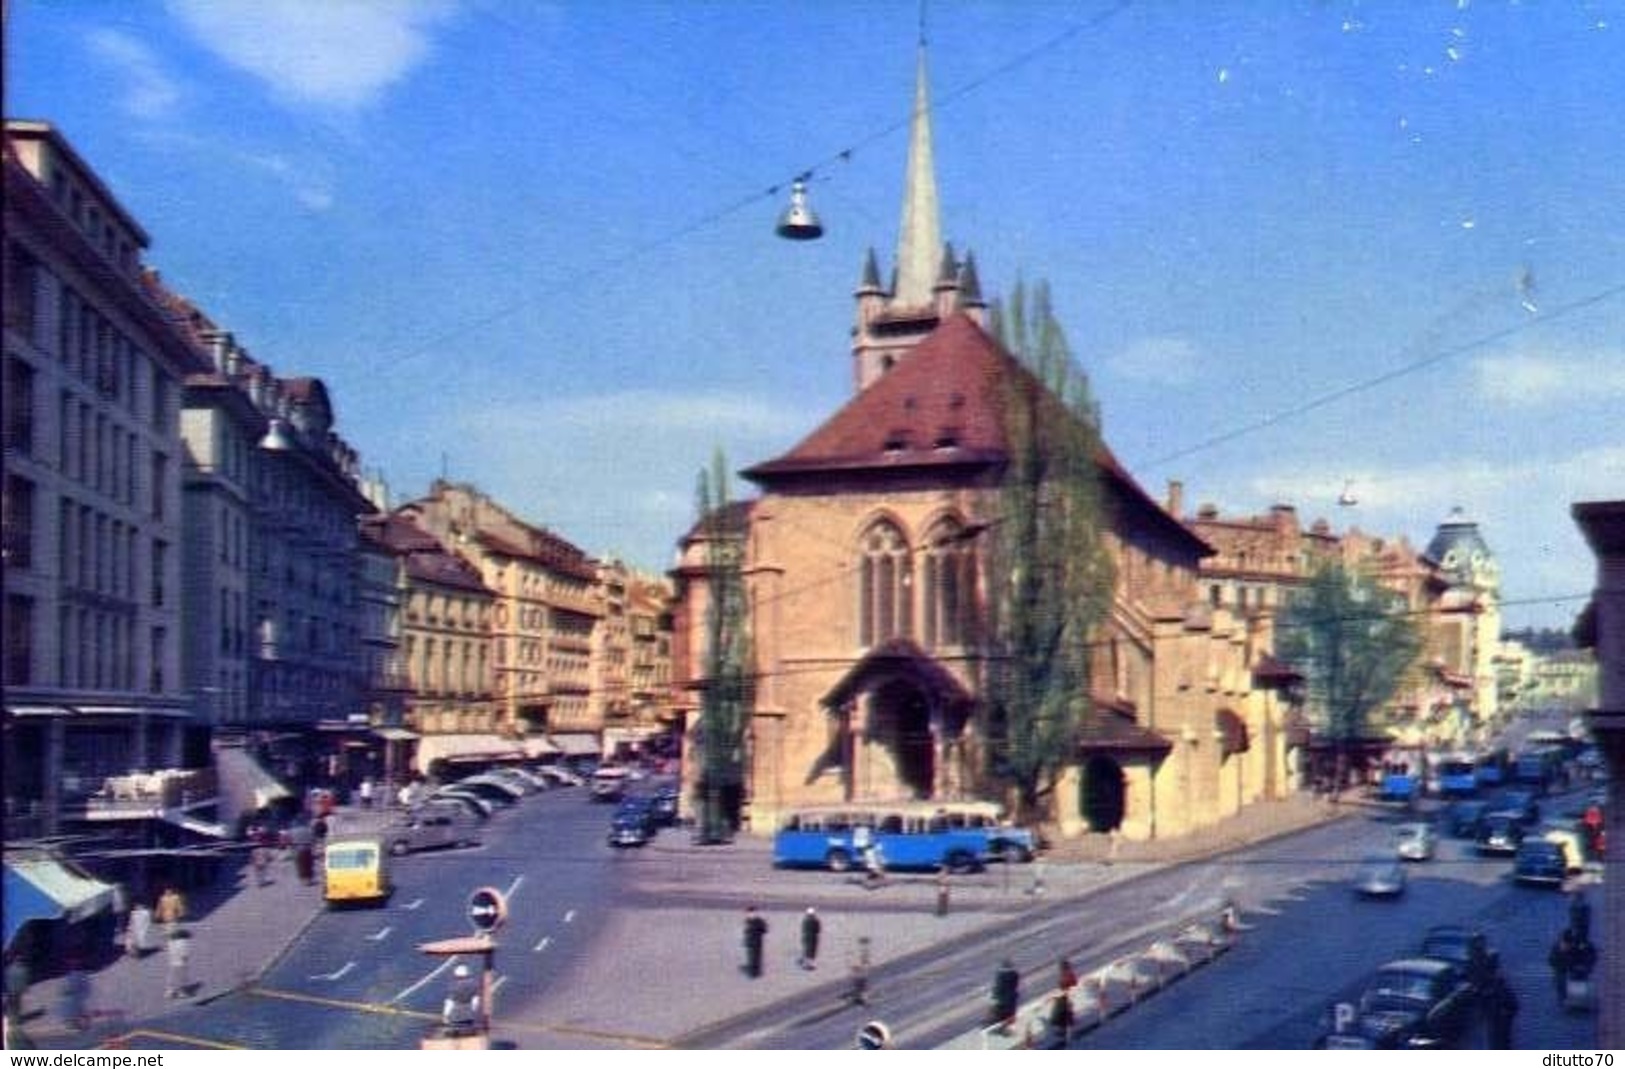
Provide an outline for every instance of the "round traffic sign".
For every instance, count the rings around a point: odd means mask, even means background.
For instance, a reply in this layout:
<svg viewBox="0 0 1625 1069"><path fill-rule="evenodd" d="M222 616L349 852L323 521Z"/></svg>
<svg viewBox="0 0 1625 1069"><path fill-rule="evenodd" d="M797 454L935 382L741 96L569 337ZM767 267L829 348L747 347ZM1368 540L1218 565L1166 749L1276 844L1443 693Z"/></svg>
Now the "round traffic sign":
<svg viewBox="0 0 1625 1069"><path fill-rule="evenodd" d="M504 897L501 892L493 888L485 887L476 890L471 894L468 905L468 915L476 930L482 932L490 932L501 926L506 917L506 905Z"/></svg>
<svg viewBox="0 0 1625 1069"><path fill-rule="evenodd" d="M887 1025L879 1020L872 1020L863 1025L858 1031L856 1038L857 1049L866 1050L876 1050L891 1049L891 1033Z"/></svg>

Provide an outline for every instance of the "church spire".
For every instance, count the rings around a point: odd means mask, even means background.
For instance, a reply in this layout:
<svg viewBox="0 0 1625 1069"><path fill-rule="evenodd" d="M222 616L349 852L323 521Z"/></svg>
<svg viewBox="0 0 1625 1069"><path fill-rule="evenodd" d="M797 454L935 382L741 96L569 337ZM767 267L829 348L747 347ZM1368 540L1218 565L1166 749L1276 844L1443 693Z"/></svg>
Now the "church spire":
<svg viewBox="0 0 1625 1069"><path fill-rule="evenodd" d="M922 32L918 53L916 82L902 215L897 254L898 279L892 299L901 307L921 307L931 304L942 253L942 245L932 147L925 43Z"/></svg>

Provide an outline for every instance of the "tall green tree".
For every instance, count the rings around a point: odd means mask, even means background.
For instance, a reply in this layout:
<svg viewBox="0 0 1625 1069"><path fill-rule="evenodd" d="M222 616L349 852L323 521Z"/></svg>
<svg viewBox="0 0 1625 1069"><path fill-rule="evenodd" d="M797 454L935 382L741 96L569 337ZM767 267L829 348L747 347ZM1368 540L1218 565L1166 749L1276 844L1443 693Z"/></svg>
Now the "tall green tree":
<svg viewBox="0 0 1625 1069"><path fill-rule="evenodd" d="M745 777L745 732L751 702L750 657L743 569L745 528L742 507L730 500L726 461L720 450L715 452L710 471L700 470L697 491L698 526L705 545L707 580L705 674L700 707L702 762L699 790L701 840L707 842L725 842L737 827Z"/></svg>
<svg viewBox="0 0 1625 1069"><path fill-rule="evenodd" d="M992 767L1016 789L1022 820L1037 820L1062 768L1076 759L1079 729L1091 713L1089 640L1109 609L1115 576L1104 543L1098 410L1052 307L1048 285L1039 283L1030 294L1019 281L1007 305L994 306L994 333L1022 367L1000 384L1008 457L1000 488L1000 517L992 543L988 588L993 615L987 679Z"/></svg>
<svg viewBox="0 0 1625 1069"><path fill-rule="evenodd" d="M1334 748L1339 779L1348 765L1351 742L1376 734L1375 715L1396 694L1422 648L1421 634L1402 595L1383 587L1371 573L1330 562L1317 569L1305 587L1295 593L1277 620L1276 652L1305 675L1310 710Z"/></svg>

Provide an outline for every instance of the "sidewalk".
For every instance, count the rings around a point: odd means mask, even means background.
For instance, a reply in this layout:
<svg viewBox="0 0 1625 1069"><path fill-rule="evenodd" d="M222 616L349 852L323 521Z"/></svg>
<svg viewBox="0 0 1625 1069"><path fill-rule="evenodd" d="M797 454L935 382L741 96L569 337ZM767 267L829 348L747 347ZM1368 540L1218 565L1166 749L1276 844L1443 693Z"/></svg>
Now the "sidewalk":
<svg viewBox="0 0 1625 1069"><path fill-rule="evenodd" d="M120 955L91 974L88 1001L93 1023L85 1032L73 1032L61 1015L63 977L51 977L28 988L23 1033L40 1046L83 1047L183 1005L207 1002L253 981L286 950L323 907L321 880L306 886L297 877L291 852L276 859L270 867L270 884L258 887L246 847L239 858L228 862L218 881L189 895L189 916L181 926L191 934L190 984L182 1000L165 998L167 962L163 946L138 958ZM367 833L382 828L394 815L388 808L361 809L344 805L328 820L333 834Z"/></svg>

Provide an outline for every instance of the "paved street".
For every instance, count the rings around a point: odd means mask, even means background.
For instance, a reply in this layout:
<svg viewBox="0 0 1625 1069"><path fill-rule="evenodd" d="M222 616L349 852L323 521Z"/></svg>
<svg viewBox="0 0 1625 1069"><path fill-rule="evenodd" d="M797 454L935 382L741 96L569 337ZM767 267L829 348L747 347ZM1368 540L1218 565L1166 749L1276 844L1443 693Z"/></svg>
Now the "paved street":
<svg viewBox="0 0 1625 1069"><path fill-rule="evenodd" d="M935 880L905 874L872 891L851 876L772 870L767 843L748 839L723 847L696 847L682 830L667 830L645 849L615 852L602 842L609 810L568 789L531 798L491 822L483 847L410 857L398 866L398 891L385 908L328 912L285 871L271 888L248 887L196 922L198 991L182 1006L162 1002L160 961L121 962L96 977L94 1002L105 1014L89 1034L69 1035L48 1014L29 1023L41 1045L224 1046L307 1048L411 1047L433 1024L446 983L447 964L416 952L418 942L467 933L466 900L477 885L509 892L512 920L500 935L495 1034L501 1044L524 1048L843 1047L868 1016L884 1017L904 1046L976 1045L993 962L1008 953L1027 976L1026 997L1040 998L1061 952L1087 970L1158 937L1188 917L1213 914L1226 898L1240 905L1249 928L1230 955L1079 1041L1093 1047L1307 1047L1326 1007L1377 964L1403 953L1429 923L1469 919L1490 929L1524 1005L1519 1042L1562 1049L1586 1045L1590 1020L1547 1014L1543 948L1561 918L1562 897L1508 886L1502 862L1487 865L1450 843L1438 860L1413 868L1413 887L1403 902L1354 903L1346 885L1350 863L1388 836L1387 812L1365 807L1332 808L1309 798L1258 810L1247 825L1218 828L1184 843L1124 847L1110 864L1097 844L1068 847L1041 867L1011 866L953 880L949 915L935 915ZM843 969L860 936L872 940L874 1003L866 1009L842 1007ZM765 976L752 981L741 974L740 917L751 903L769 920ZM824 938L816 971L796 968L796 922L809 904L824 917ZM1333 822L1221 857L1202 857L1244 838L1282 832L1329 819ZM50 985L40 985L33 1004L51 1006Z"/></svg>

